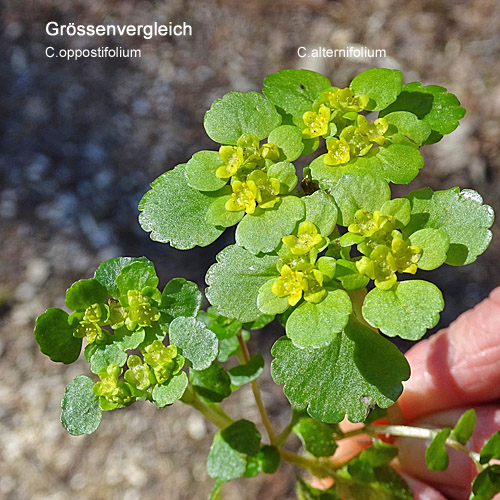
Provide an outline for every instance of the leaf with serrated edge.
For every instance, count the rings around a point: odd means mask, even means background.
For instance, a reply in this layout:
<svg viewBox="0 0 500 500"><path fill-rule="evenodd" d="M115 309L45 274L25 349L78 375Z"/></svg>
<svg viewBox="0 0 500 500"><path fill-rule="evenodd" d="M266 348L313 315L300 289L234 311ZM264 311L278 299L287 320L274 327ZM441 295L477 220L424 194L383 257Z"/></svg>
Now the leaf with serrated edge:
<svg viewBox="0 0 500 500"><path fill-rule="evenodd" d="M410 372L408 363L396 346L368 328L352 320L328 347L302 349L295 347L289 339L283 337L273 346L272 353L276 359L272 361L271 374L277 384L285 384L284 391L292 406L298 409L307 409L308 414L315 419L329 423L338 423L347 415L351 422L362 422L367 416L367 402L372 401L382 408L388 408L402 393L402 381L408 379Z"/></svg>
<svg viewBox="0 0 500 500"><path fill-rule="evenodd" d="M239 224L236 230L236 240L237 244L245 248L254 254L262 253L269 253L276 249L280 244L282 238L292 233L298 221L303 218L305 212L303 203L301 199L294 196L286 196L281 199L279 203L272 208L264 210L257 209L254 214L247 214Z"/></svg>
<svg viewBox="0 0 500 500"><path fill-rule="evenodd" d="M300 129L292 125L283 125L273 130L269 135L268 140L269 143L274 144L280 148L280 160L287 160L291 162L299 158L304 148L304 145L302 141L302 133Z"/></svg>
<svg viewBox="0 0 500 500"><path fill-rule="evenodd" d="M158 408L173 404L176 401L180 399L183 395L188 383L187 375L181 371L166 382L155 386L152 392L153 401Z"/></svg>
<svg viewBox="0 0 500 500"><path fill-rule="evenodd" d="M226 185L228 179L223 179L217 178L215 172L223 163L217 151L208 151L207 150L196 152L187 163L185 169L185 175L189 186L200 191L217 191Z"/></svg>
<svg viewBox="0 0 500 500"><path fill-rule="evenodd" d="M402 80L402 74L399 70L395 70L383 68L373 68L365 71L356 76L351 82L350 87L356 95L367 95L371 98L367 108L369 110L379 110L383 109L396 100L403 87Z"/></svg>
<svg viewBox="0 0 500 500"><path fill-rule="evenodd" d="M410 280L397 283L391 290L372 289L366 296L362 308L362 313L367 322L374 327L379 329L385 334L392 337L397 336L410 340L418 340L426 333L427 329L431 328L439 322L439 314L444 308L443 298L439 289L431 283L421 280Z"/></svg>
<svg viewBox="0 0 500 500"><path fill-rule="evenodd" d="M169 337L170 343L181 349L184 357L191 362L194 369L198 370L202 370L209 367L212 362L216 359L218 352L218 343L216 335L201 322L192 317L177 317L171 323L169 329Z"/></svg>
<svg viewBox="0 0 500 500"><path fill-rule="evenodd" d="M431 228L425 228L411 234L409 239L412 246L416 246L422 249L422 254L417 263L418 268L425 270L432 270L437 268L443 264L446 260L450 243L450 239L447 233L439 229Z"/></svg>
<svg viewBox="0 0 500 500"><path fill-rule="evenodd" d="M292 341L294 345L301 348L318 347L323 347L329 344L336 339L337 335L346 325L352 312L352 304L348 294L343 290L339 290L328 291L325 297L317 304L305 301L294 310L288 318L286 325L286 331L287 335Z"/></svg>
<svg viewBox="0 0 500 500"><path fill-rule="evenodd" d="M61 403L62 411L61 418L61 422L63 426L70 434L74 435L91 434L98 428L102 418L102 411L99 405L99 397L93 393L94 382L89 378L85 376L77 376L71 383L66 386L65 394Z"/></svg>
<svg viewBox="0 0 500 500"><path fill-rule="evenodd" d="M222 233L224 229L217 228L206 221L207 209L215 198L209 194L203 193L188 186L184 173L185 165L179 165L175 168L163 174L152 183L152 188L143 197L139 205L140 214L139 221L143 229L150 234L152 240L171 244L175 248L184 250L199 246L207 246L218 238Z"/></svg>
<svg viewBox="0 0 500 500"><path fill-rule="evenodd" d="M246 133L254 134L261 140L267 137L271 131L281 124L281 117L272 103L259 93L251 91L247 93L232 91L227 94L221 99L215 100L205 115L204 122L205 131L212 140L221 144L235 145L240 137Z"/></svg>
<svg viewBox="0 0 500 500"><path fill-rule="evenodd" d="M313 222L318 229L321 235L326 236L330 235L335 228L338 215L338 210L332 196L323 191L316 191L311 195L303 197L302 200L305 205L305 220Z"/></svg>
<svg viewBox="0 0 500 500"><path fill-rule="evenodd" d="M251 322L263 315L257 306L257 298L261 286L272 278L279 276L276 266L277 256L255 256L243 248L234 245L227 247L217 255L217 262L209 268L206 277L207 286L206 295L210 303L216 307L219 313L224 316L237 319L242 322Z"/></svg>
<svg viewBox="0 0 500 500"><path fill-rule="evenodd" d="M135 262L125 267L121 271L116 280L116 283L121 295L126 295L129 290L137 290L141 291L147 287L156 288L158 284L159 280L156 274L154 266L152 263Z"/></svg>

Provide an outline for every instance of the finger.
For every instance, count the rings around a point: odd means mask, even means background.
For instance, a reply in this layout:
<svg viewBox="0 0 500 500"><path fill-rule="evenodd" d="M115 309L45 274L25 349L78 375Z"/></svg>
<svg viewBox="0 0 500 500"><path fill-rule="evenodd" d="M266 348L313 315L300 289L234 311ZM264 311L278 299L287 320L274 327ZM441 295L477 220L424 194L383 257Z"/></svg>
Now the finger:
<svg viewBox="0 0 500 500"><path fill-rule="evenodd" d="M411 438L400 438L396 443L399 448L399 462L404 471L416 478L434 487L451 499L468 499L470 494L470 484L477 471L471 459L463 453L453 449L448 449L450 461L447 470L440 472L432 471L427 468L425 461L425 452L429 443L427 440ZM500 429L500 407L492 405L488 405L476 408L477 423L471 440L467 443L467 447L478 452L491 435ZM453 427L462 413L469 408L456 408L423 417L411 423L414 425L441 428L448 427Z"/></svg>
<svg viewBox="0 0 500 500"><path fill-rule="evenodd" d="M399 401L400 406L407 423L422 415L448 408L462 405L486 402L500 397L500 310L500 287L492 292L489 297L473 309L463 314L446 329L414 346L406 355L411 367L412 375L404 386L404 391Z"/></svg>
<svg viewBox="0 0 500 500"><path fill-rule="evenodd" d="M406 474L400 473L405 480L413 493L413 500L446 500L446 497L445 497L435 489L428 485Z"/></svg>

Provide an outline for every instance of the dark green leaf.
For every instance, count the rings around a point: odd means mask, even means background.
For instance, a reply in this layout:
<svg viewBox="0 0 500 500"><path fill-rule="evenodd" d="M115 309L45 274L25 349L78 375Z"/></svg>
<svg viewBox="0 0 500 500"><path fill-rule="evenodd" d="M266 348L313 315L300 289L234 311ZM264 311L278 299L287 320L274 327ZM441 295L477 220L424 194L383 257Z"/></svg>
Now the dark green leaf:
<svg viewBox="0 0 500 500"><path fill-rule="evenodd" d="M91 366L91 370L94 374L98 374L103 368L107 368L109 365L114 364L123 367L127 359L127 354L115 344L111 344L97 345L90 358Z"/></svg>
<svg viewBox="0 0 500 500"><path fill-rule="evenodd" d="M446 428L437 432L426 450L425 457L426 464L429 469L435 471L445 471L449 463L449 458L445 443L451 433L451 429Z"/></svg>
<svg viewBox="0 0 500 500"><path fill-rule="evenodd" d="M66 292L65 304L70 310L77 311L82 311L91 305L98 303L101 304L106 302L108 298L108 290L100 283L95 279L83 279L74 283Z"/></svg>
<svg viewBox="0 0 500 500"><path fill-rule="evenodd" d="M115 281L123 268L135 262L141 262L147 264L151 262L144 257L117 257L105 261L101 263L95 272L94 277L102 285L107 288L108 291L113 297L118 298L120 294Z"/></svg>
<svg viewBox="0 0 500 500"><path fill-rule="evenodd" d="M232 384L236 386L240 386L251 382L259 377L262 372L264 368L264 358L259 354L254 354L247 363L235 366L228 371L230 379Z"/></svg>
<svg viewBox="0 0 500 500"><path fill-rule="evenodd" d="M301 478L297 476L297 496L298 500L341 500L337 495L332 488L328 490L320 490L313 487L307 483Z"/></svg>
<svg viewBox="0 0 500 500"><path fill-rule="evenodd" d="M207 312L203 311L199 311L197 318L207 326L210 330L214 332L219 340L227 339L236 335L242 329L242 322L219 315L215 307L212 306L207 309Z"/></svg>
<svg viewBox="0 0 500 500"><path fill-rule="evenodd" d="M246 93L233 91L228 93L224 97L213 102L209 111L205 114L204 125L207 134L213 141L223 144L235 145L240 137L245 133L255 134L259 140L266 138L273 129L280 125L282 119L271 102L255 91Z"/></svg>
<svg viewBox="0 0 500 500"><path fill-rule="evenodd" d="M491 465L478 474L475 478L472 484L472 493L470 497L471 500L491 500L498 493L500 493L500 465Z"/></svg>
<svg viewBox="0 0 500 500"><path fill-rule="evenodd" d="M153 401L158 408L161 408L167 405L170 405L181 398L188 384L187 375L181 371L170 379L163 383L155 386L152 392Z"/></svg>
<svg viewBox="0 0 500 500"><path fill-rule="evenodd" d="M214 198L211 194L203 193L188 186L185 176L185 165L179 165L175 168L163 174L152 183L152 189L144 195L139 205L140 214L139 219L141 225L144 230L151 233L151 240L167 243L178 249L188 249L197 246L206 246L213 242L222 234L223 230L215 227L206 221L207 211Z"/></svg>
<svg viewBox="0 0 500 500"><path fill-rule="evenodd" d="M350 85L355 94L360 95L364 94L370 96L370 102L366 109L373 110L381 110L385 108L390 104L395 101L397 97L400 93L403 87L402 80L402 75L401 71L382 68L372 68L361 73L354 78Z"/></svg>
<svg viewBox="0 0 500 500"><path fill-rule="evenodd" d="M292 430L300 439L308 452L317 457L328 457L333 455L337 447L337 445L333 437L333 433L336 431L337 427L333 425L318 421L308 417L301 417Z"/></svg>
<svg viewBox="0 0 500 500"><path fill-rule="evenodd" d="M234 336L230 338L227 338L219 342L219 348L218 361L222 362L226 362L230 357L237 354L240 350L240 346L238 338ZM242 336L246 343L249 340L250 336L249 332L245 330L242 330Z"/></svg>
<svg viewBox="0 0 500 500"><path fill-rule="evenodd" d="M496 460L500 460L500 430L490 437L486 444L482 448L480 452L480 463L485 464L494 459Z"/></svg>
<svg viewBox="0 0 500 500"><path fill-rule="evenodd" d="M228 179L221 179L216 177L215 172L223 163L217 151L199 151L193 155L191 159L186 163L185 172L187 183L190 187L200 191L217 191L226 185Z"/></svg>
<svg viewBox="0 0 500 500"><path fill-rule="evenodd" d="M39 344L41 352L49 357L52 361L61 362L67 364L73 363L79 356L82 344L82 339L73 337L75 329L69 325L69 315L64 311L57 308L50 308L37 318L34 333L35 340Z"/></svg>
<svg viewBox="0 0 500 500"><path fill-rule="evenodd" d="M453 439L464 445L469 441L472 436L473 431L476 424L476 414L474 409L470 409L463 413L455 426L452 431L451 436Z"/></svg>
<svg viewBox="0 0 500 500"><path fill-rule="evenodd" d="M168 315L169 322L174 318L181 316L188 317L192 317L196 316L203 302L203 297L195 282L188 281L182 278L175 278L167 283L162 293L161 308L162 312Z"/></svg>
<svg viewBox="0 0 500 500"><path fill-rule="evenodd" d="M273 446L264 445L256 456L248 456L247 466L245 472L245 477L254 477L260 472L271 474L275 473L280 463L281 457L278 449Z"/></svg>
<svg viewBox="0 0 500 500"><path fill-rule="evenodd" d="M144 329L133 331L128 330L126 327L122 327L122 328L115 330L112 338L113 344L120 348L120 349L124 351L128 350L135 349L145 340L145 336L146 334Z"/></svg>
<svg viewBox="0 0 500 500"><path fill-rule="evenodd" d="M208 368L200 371L191 369L190 372L190 382L196 392L205 399L212 402L220 402L231 394L231 381L228 374L220 363L215 362Z"/></svg>
<svg viewBox="0 0 500 500"><path fill-rule="evenodd" d="M71 383L66 386L65 393L61 405L62 409L61 420L62 425L70 434L74 435L91 434L98 428L102 418L102 411L99 405L99 397L94 394L92 390L94 383L91 379L85 376L77 376Z"/></svg>

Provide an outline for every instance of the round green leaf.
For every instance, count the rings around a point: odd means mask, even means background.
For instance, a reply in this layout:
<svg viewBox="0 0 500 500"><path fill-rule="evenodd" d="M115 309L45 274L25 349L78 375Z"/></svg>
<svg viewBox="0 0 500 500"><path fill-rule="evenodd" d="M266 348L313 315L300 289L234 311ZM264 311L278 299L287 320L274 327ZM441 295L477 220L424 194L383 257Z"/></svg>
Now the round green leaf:
<svg viewBox="0 0 500 500"><path fill-rule="evenodd" d="M246 364L237 365L232 368L228 371L229 376L232 384L236 386L240 386L251 382L259 377L262 372L264 368L264 358L259 354L254 354Z"/></svg>
<svg viewBox="0 0 500 500"><path fill-rule="evenodd" d="M392 143L400 143L415 146L417 147L422 145L430 135L432 129L423 121L419 120L417 116L411 112L401 111L397 111L385 115L385 119L388 121L389 127L385 135Z"/></svg>
<svg viewBox="0 0 500 500"><path fill-rule="evenodd" d="M301 417L293 428L293 432L299 437L303 444L306 451L317 457L331 457L334 453L337 447L337 445L333 437L333 433L337 430L336 426L315 420L308 417Z"/></svg>
<svg viewBox="0 0 500 500"><path fill-rule="evenodd" d="M402 80L402 75L401 71L382 68L372 68L361 73L354 78L350 85L355 94L360 95L364 94L370 96L370 102L366 109L373 110L379 110L383 109L396 100L397 96L400 94L403 87Z"/></svg>
<svg viewBox="0 0 500 500"><path fill-rule="evenodd" d="M259 290L257 300L257 305L262 313L267 314L274 315L283 313L289 306L288 301L288 297L277 297L272 291L272 287L275 282L277 278L273 278L265 283Z"/></svg>
<svg viewBox="0 0 500 500"><path fill-rule="evenodd" d="M372 289L365 298L362 308L363 317L374 327L378 328L385 334L391 337L397 336L410 340L418 340L425 334L426 330L436 325L439 320L439 314L444 308L443 298L439 289L431 283L421 280L401 281L391 290Z"/></svg>
<svg viewBox="0 0 500 500"><path fill-rule="evenodd" d="M217 255L217 263L211 266L206 275L206 281L209 286L206 290L206 296L210 303L215 306L221 315L231 318L235 318L242 322L251 322L262 316L262 312L257 306L257 299L260 288L273 277L279 276L276 266L277 257L268 255L259 257L252 254L242 247L235 245L227 247Z"/></svg>
<svg viewBox="0 0 500 500"><path fill-rule="evenodd" d="M181 371L166 382L155 386L152 392L153 401L158 408L161 408L172 404L182 397L188 384L187 374Z"/></svg>
<svg viewBox="0 0 500 500"><path fill-rule="evenodd" d="M347 293L343 290L338 289L333 291L328 291L324 299L320 302L316 304L309 302L304 302L295 309L288 318L286 325L286 331L287 335L292 341L294 345L301 348L320 347L328 345L335 339L337 335L346 325L352 312L352 303Z"/></svg>
<svg viewBox="0 0 500 500"><path fill-rule="evenodd" d="M190 382L194 390L205 399L212 402L220 402L227 397L231 395L231 381L228 374L220 363L214 362L211 366L203 370L190 370Z"/></svg>
<svg viewBox="0 0 500 500"><path fill-rule="evenodd" d="M230 211L226 210L225 205L228 200L231 199L231 188L221 190L221 195L214 198L212 203L209 205L207 213L207 222L215 226L219 226L224 228L232 226L240 222L245 214L245 211Z"/></svg>
<svg viewBox="0 0 500 500"><path fill-rule="evenodd" d="M213 361L217 358L218 350L218 343L216 335L201 322L192 317L177 317L171 323L169 329L169 335L170 343L181 349L184 357L191 362L193 368L197 370L202 370L209 367Z"/></svg>
<svg viewBox="0 0 500 500"><path fill-rule="evenodd" d="M129 290L136 290L141 291L147 287L156 288L159 281L154 266L151 262L146 263L142 262L135 262L123 268L116 279L116 284L121 295L126 295Z"/></svg>
<svg viewBox="0 0 500 500"><path fill-rule="evenodd" d="M326 236L330 235L335 228L337 222L338 210L333 198L327 193L323 191L317 191L310 195L303 197L302 200L305 205L305 220L313 222L318 229L321 235Z"/></svg>
<svg viewBox="0 0 500 500"><path fill-rule="evenodd" d="M128 330L128 328L124 326L122 328L115 330L112 338L113 344L123 351L135 349L145 340L146 333L144 329L137 330L133 331Z"/></svg>
<svg viewBox="0 0 500 500"><path fill-rule="evenodd" d="M284 161L270 165L267 170L267 174L269 178L277 178L280 182L280 193L285 194L291 192L297 184L298 180L295 169L294 165L287 161Z"/></svg>
<svg viewBox="0 0 500 500"><path fill-rule="evenodd" d="M124 366L128 356L119 346L113 343L114 344L97 345L93 353L90 358L91 366L91 370L94 374L98 374L103 369L108 367L109 365L114 364L122 367Z"/></svg>
<svg viewBox="0 0 500 500"><path fill-rule="evenodd" d="M203 302L203 297L196 283L180 278L174 278L167 283L162 293L161 308L162 312L166 313L170 321L174 318L181 316L190 317L196 316Z"/></svg>
<svg viewBox="0 0 500 500"><path fill-rule="evenodd" d="M434 471L444 471L448 466L449 462L449 458L445 443L451 432L451 428L446 428L437 432L428 447L425 454L425 461L428 468Z"/></svg>
<svg viewBox="0 0 500 500"><path fill-rule="evenodd" d="M139 205L140 214L139 221L144 230L151 233L152 240L171 244L174 248L187 249L197 246L207 246L218 238L222 234L223 229L218 228L207 222L206 217L208 208L213 201L213 196L203 193L188 186L185 174L185 165L179 165L175 168L163 174L152 183L152 189L144 195Z"/></svg>
<svg viewBox="0 0 500 500"><path fill-rule="evenodd" d="M386 216L389 215L393 216L399 224L399 225L403 227L407 225L410 221L411 207L409 201L405 198L395 198L395 199L386 201L382 206L380 210L381 214Z"/></svg>
<svg viewBox="0 0 500 500"><path fill-rule="evenodd" d="M471 439L476 423L476 414L475 410L471 408L463 413L455 426L452 431L451 436L454 440L464 445Z"/></svg>
<svg viewBox="0 0 500 500"><path fill-rule="evenodd" d="M188 185L193 188L202 191L215 191L220 189L227 184L227 179L220 179L216 177L215 172L223 163L217 151L199 151L193 155L191 159L187 163L185 169L185 173Z"/></svg>
<svg viewBox="0 0 500 500"><path fill-rule="evenodd" d="M39 344L41 352L49 357L53 361L68 364L73 363L79 356L82 344L82 339L73 337L74 328L68 324L69 316L65 311L57 308L50 308L37 318L34 333L35 340Z"/></svg>
<svg viewBox="0 0 500 500"><path fill-rule="evenodd" d="M108 298L108 291L104 286L95 279L85 279L75 282L66 292L65 304L70 310L77 311L82 311L91 305L98 303L102 304L106 302Z"/></svg>
<svg viewBox="0 0 500 500"><path fill-rule="evenodd" d="M299 158L304 148L304 145L302 141L302 130L292 125L283 125L273 130L269 135L268 140L269 143L277 145L280 150L280 160L287 160L291 162Z"/></svg>
<svg viewBox="0 0 500 500"><path fill-rule="evenodd" d="M212 140L221 144L235 145L240 137L245 133L255 134L259 140L266 138L273 129L280 125L281 117L271 102L258 93L253 91L246 93L234 91L228 93L221 99L214 101L209 111L205 114L204 125L207 134Z"/></svg>
<svg viewBox="0 0 500 500"><path fill-rule="evenodd" d="M443 264L446 260L450 242L449 236L443 231L439 229L429 228L425 228L410 235L410 239L411 245L417 246L422 249L422 255L417 264L420 269L427 270L432 270L437 268Z"/></svg>
<svg viewBox="0 0 500 500"><path fill-rule="evenodd" d="M92 390L95 383L91 379L85 376L77 376L71 383L66 386L65 394L62 400L61 407L62 407L61 422L63 426L70 434L74 435L91 434L98 428L102 418L102 411L99 404L99 397L94 394Z"/></svg>
<svg viewBox="0 0 500 500"><path fill-rule="evenodd" d="M245 248L254 254L271 252L279 246L283 237L292 233L295 228L297 221L303 218L305 212L303 203L300 198L293 196L287 196L281 198L280 202L272 208L264 210L258 208L254 214L247 214L239 224L236 230L236 240L237 244Z"/></svg>

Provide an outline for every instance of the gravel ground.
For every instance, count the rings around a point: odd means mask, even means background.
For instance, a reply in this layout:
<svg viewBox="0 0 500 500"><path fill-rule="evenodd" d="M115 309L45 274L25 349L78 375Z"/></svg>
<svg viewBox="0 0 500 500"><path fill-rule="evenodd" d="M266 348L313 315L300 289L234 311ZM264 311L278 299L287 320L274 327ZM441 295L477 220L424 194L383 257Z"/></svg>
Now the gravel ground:
<svg viewBox="0 0 500 500"><path fill-rule="evenodd" d="M118 255L145 255L155 261L162 282L180 274L203 285L204 273L218 251L232 239L232 235L206 249L181 252L151 241L137 223L137 203L152 179L200 149L213 147L202 128L202 116L213 100L230 90L260 90L264 75L285 67L304 67L325 73L339 85L347 84L354 75L371 66L387 66L402 69L406 81L418 80L444 86L457 95L468 112L459 129L436 146L423 148L427 166L411 188L429 185L438 190L458 185L478 190L496 210L500 209L500 85L498 77L500 42L500 3L494 0L409 2L392 0L362 1L291 0L238 2L234 0L182 1L83 0L68 2L53 0L11 0L1 7L3 29L0 36L0 131L0 220L2 263L0 270L0 498L15 500L205 499L212 485L203 465L215 429L180 403L161 412L145 404L106 414L96 435L71 438L59 425L59 404L66 384L88 368L79 362L69 367L54 364L40 354L31 334L35 318L49 306L62 306L65 289L76 279L90 276L100 260ZM106 21L135 24L185 20L193 25L194 35L191 39L108 39L105 45L142 49L142 58L67 61L45 58L45 47L93 47L96 41L66 37L55 43L44 32L46 22L97 24ZM486 296L499 282L500 245L496 236L489 250L475 263L464 268L442 268L429 277L442 288L446 302L441 327ZM292 467L282 466L278 474L228 484L227 499L294 499ZM343 48L352 44L387 50L386 59L299 59L298 46ZM280 387L274 385L266 372L263 382L263 396L278 427L286 423L288 412ZM226 408L235 415L257 418L249 392L244 387ZM281 332L273 328L252 338L251 349L266 352ZM395 192L402 195L410 188L398 187Z"/></svg>

